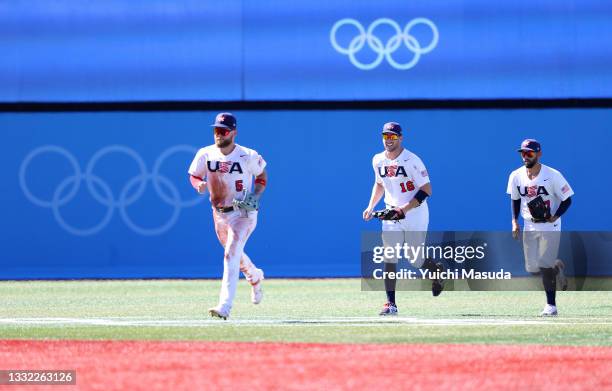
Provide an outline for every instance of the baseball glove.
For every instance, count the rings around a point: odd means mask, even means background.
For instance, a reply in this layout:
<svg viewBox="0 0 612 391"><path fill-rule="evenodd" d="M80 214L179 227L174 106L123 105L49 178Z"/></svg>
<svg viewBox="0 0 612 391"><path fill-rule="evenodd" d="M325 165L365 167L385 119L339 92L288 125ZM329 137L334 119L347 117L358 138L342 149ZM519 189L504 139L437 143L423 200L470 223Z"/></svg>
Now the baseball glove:
<svg viewBox="0 0 612 391"><path fill-rule="evenodd" d="M247 193L245 190L243 200L234 199L232 203L236 207L243 210L248 211L253 211L258 210L259 204L259 200L257 196L253 193Z"/></svg>
<svg viewBox="0 0 612 391"><path fill-rule="evenodd" d="M405 215L401 208L388 208L390 209L386 209L372 212L372 216L381 220L400 220L405 218Z"/></svg>
<svg viewBox="0 0 612 391"><path fill-rule="evenodd" d="M527 203L530 213L532 217L532 222L537 223L547 222L551 215L549 208L544 201L540 195L535 198Z"/></svg>

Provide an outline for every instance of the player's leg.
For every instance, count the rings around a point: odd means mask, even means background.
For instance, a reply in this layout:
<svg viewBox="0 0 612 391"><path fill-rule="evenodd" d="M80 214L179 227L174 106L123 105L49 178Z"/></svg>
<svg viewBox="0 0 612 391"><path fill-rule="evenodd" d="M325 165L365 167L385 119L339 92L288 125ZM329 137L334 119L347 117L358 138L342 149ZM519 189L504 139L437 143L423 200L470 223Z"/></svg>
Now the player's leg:
<svg viewBox="0 0 612 391"><path fill-rule="evenodd" d="M408 212L407 217L399 222L404 235L404 241L407 245L416 249L418 247L423 247L426 241L429 220L429 216L427 204L421 206ZM424 253L419 252L414 259L409 260L414 267L418 268L422 268L425 261Z"/></svg>
<svg viewBox="0 0 612 391"><path fill-rule="evenodd" d="M264 279L264 273L262 269L257 268L248 255L244 251L240 261L240 269L251 286L251 300L253 304L259 304L263 298L263 293L262 282ZM245 242L246 242L256 227L257 219L257 214L250 211L249 216L253 223L245 234Z"/></svg>
<svg viewBox="0 0 612 391"><path fill-rule="evenodd" d="M263 279L263 271L260 269L258 269L247 254L243 252L243 255L240 261L240 269L243 273L248 282L252 285L256 284L261 279ZM227 222L219 218L215 219L215 231L219 241L224 248L226 244L227 240L227 230L228 232ZM247 235L250 236L250 231Z"/></svg>
<svg viewBox="0 0 612 391"><path fill-rule="evenodd" d="M538 289L542 289L543 285L545 293L548 289L549 281L548 273L544 273L540 268L540 258L541 254L540 249L541 243L541 232L537 231L531 231L523 230L523 248L525 263L525 270L533 275L539 275L543 284L541 286L538 282Z"/></svg>
<svg viewBox="0 0 612 391"><path fill-rule="evenodd" d="M423 252L418 252L412 263L413 267L426 270L431 277L432 287L431 287L433 296L439 296L444 287L444 280L438 277L440 273L444 271L442 263L426 257L424 253L427 235L429 216L427 203L426 203L410 211L408 216L402 222L405 237L404 239L406 243L414 248L423 248Z"/></svg>
<svg viewBox="0 0 612 391"><path fill-rule="evenodd" d="M258 282L260 278L263 273L260 268L258 269L247 254L243 252L243 255L240 261L240 270L244 275L249 284L254 284Z"/></svg>
<svg viewBox="0 0 612 391"><path fill-rule="evenodd" d="M525 266L527 271L531 273L536 273L540 274L542 285L546 295L547 303L540 315L548 316L557 314L556 303L556 274L551 266L553 261L546 259L554 254L556 259L556 255L550 245L554 243L548 243L547 239L546 232L536 231L523 231L523 244L525 259Z"/></svg>
<svg viewBox="0 0 612 391"><path fill-rule="evenodd" d="M397 271L398 258L394 254L393 256L385 257L383 266L384 278L384 283L387 300L379 315L383 316L390 315L396 315L398 311L397 308L395 295L396 291L396 278L390 278L390 276L394 276ZM395 248L396 244L403 245L403 231L398 231L396 226L392 225L397 223L383 221L383 229L382 238L384 247L391 247Z"/></svg>
<svg viewBox="0 0 612 391"><path fill-rule="evenodd" d="M427 235L427 231L405 231L405 240L408 245L413 247L418 251L413 263L414 267L427 271L427 276L431 281L432 296L439 296L444 288L444 280L440 277L445 268L441 262L437 262L433 259L426 257L424 253ZM422 248L422 252L417 249Z"/></svg>
<svg viewBox="0 0 612 391"><path fill-rule="evenodd" d="M543 232L540 232L539 255L539 268L542 274L542 280L547 299L547 304L541 314L544 316L552 316L557 315L556 298L556 288L558 269L556 268L556 264L560 241L560 232L556 231L547 231Z"/></svg>
<svg viewBox="0 0 612 391"><path fill-rule="evenodd" d="M235 296L240 270L240 261L243 255L243 249L254 224L253 219L246 218L242 218L237 214L233 213L227 217L222 217L220 222L224 222L227 227L227 231L224 255L224 268L221 291L219 297L219 304L217 307L221 312L228 315L231 310Z"/></svg>
<svg viewBox="0 0 612 391"><path fill-rule="evenodd" d="M221 245L225 248L227 240L228 234L228 225L227 216L213 210L213 219L215 228L215 232L219 241ZM217 317L225 319L229 316L229 309L225 308L220 304L216 306L208 309L211 316ZM221 290L222 292L226 284L222 278L222 286ZM224 261L224 271L226 266ZM224 272L224 278L225 276L225 270Z"/></svg>
<svg viewBox="0 0 612 391"><path fill-rule="evenodd" d="M423 247L426 240L427 235L427 231L415 230L407 230L403 232L404 238L404 242L410 247L415 249L415 251L411 251L410 254L416 253L416 257L414 259L410 259L411 265L417 268L422 268L425 262L424 251L419 250L419 248Z"/></svg>
<svg viewBox="0 0 612 391"><path fill-rule="evenodd" d="M240 255L236 256L237 247L239 244L239 238L236 237L236 233L229 227L227 235L227 240L224 255L224 267L221 291L219 297L219 305L220 309L229 315L232 307L239 277L239 271Z"/></svg>
<svg viewBox="0 0 612 391"><path fill-rule="evenodd" d="M263 297L263 291L261 282L264 278L263 270L257 268L248 255L244 251L240 261L240 271L242 271L246 279L252 287L251 300L254 304L259 304ZM226 247L228 228L228 221L225 219L218 216L215 220L215 229L218 239L224 248ZM244 234L246 242L255 228L257 221L257 213L250 213L249 216L252 222L252 227Z"/></svg>
<svg viewBox="0 0 612 391"><path fill-rule="evenodd" d="M213 219L215 228L215 232L218 239L224 249L227 241L228 228L228 224L227 217L215 211L213 213Z"/></svg>
<svg viewBox="0 0 612 391"><path fill-rule="evenodd" d="M240 269L251 286L251 302L254 304L258 304L262 301L263 297L263 291L262 282L264 279L264 274L263 270L256 267L248 256L244 252L241 260L241 264Z"/></svg>
<svg viewBox="0 0 612 391"><path fill-rule="evenodd" d="M535 231L529 231L523 230L523 248L525 264L525 268L527 272L532 273L540 273L538 262L539 252L539 243L538 236L539 232Z"/></svg>
<svg viewBox="0 0 612 391"><path fill-rule="evenodd" d="M243 273L248 282L252 284L257 282L261 273L262 275L261 269L257 269L257 268L247 254L243 252L243 255L240 261L240 269ZM215 221L215 230L218 240L225 249L225 247L227 240L227 222L226 222L219 219ZM250 236L250 233L247 235Z"/></svg>
<svg viewBox="0 0 612 391"><path fill-rule="evenodd" d="M244 251L240 260L240 270L244 275L247 281L251 284L257 283L263 273L260 268L258 269L247 254ZM248 218L252 219L252 224L247 231L243 233L246 242L256 227L257 221L257 217L256 213L251 213Z"/></svg>

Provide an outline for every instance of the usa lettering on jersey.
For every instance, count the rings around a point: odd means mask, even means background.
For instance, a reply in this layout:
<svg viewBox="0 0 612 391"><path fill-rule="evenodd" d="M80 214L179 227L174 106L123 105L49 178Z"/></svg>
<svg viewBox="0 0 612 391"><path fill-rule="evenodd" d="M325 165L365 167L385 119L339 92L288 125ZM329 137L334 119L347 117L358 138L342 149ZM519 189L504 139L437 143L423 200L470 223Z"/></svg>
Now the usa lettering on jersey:
<svg viewBox="0 0 612 391"><path fill-rule="evenodd" d="M404 167L402 166L392 165L390 166L380 166L379 165L378 170L380 177L400 177L398 176L408 177L408 176Z"/></svg>
<svg viewBox="0 0 612 391"><path fill-rule="evenodd" d="M238 172L238 173L242 174L243 172L242 168L239 162L223 161L225 162L213 161L207 160L207 167L210 172L229 173L230 174L234 172Z"/></svg>
<svg viewBox="0 0 612 391"><path fill-rule="evenodd" d="M516 186L518 193L522 196L526 196L530 198L536 197L536 196L540 195L544 195L548 196L549 194L545 187L543 186L524 186L521 190L521 186Z"/></svg>

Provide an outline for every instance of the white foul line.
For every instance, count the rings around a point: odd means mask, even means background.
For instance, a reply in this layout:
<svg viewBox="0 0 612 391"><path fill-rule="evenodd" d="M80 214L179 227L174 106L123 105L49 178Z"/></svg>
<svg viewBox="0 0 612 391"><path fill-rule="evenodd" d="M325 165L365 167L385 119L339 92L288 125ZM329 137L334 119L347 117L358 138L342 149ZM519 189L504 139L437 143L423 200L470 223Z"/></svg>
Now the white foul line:
<svg viewBox="0 0 612 391"><path fill-rule="evenodd" d="M554 325L612 325L612 322L560 322L552 319L530 320L497 319L493 318L473 319L434 319L407 317L330 317L306 319L231 319L226 322L218 319L140 319L131 317L127 318L78 318L56 317L34 317L30 318L0 318L0 325L43 326L62 326L66 325L77 326L145 327L205 327L229 325L268 326L328 326L347 325L360 327L383 326L390 324L414 325L453 326L479 326Z"/></svg>

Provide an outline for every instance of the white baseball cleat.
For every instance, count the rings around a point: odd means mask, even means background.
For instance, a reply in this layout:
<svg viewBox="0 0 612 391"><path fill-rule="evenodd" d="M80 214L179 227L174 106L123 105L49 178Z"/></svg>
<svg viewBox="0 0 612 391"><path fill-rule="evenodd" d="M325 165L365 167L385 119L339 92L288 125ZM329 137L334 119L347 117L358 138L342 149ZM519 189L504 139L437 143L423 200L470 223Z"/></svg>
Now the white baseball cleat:
<svg viewBox="0 0 612 391"><path fill-rule="evenodd" d="M555 267L557 271L557 275L556 278L557 282L557 286L563 291L566 291L568 287L568 280L564 272L565 267L564 263L560 260L555 261Z"/></svg>
<svg viewBox="0 0 612 391"><path fill-rule="evenodd" d="M557 316L558 314L556 306L547 304L544 308L540 315L541 316Z"/></svg>
<svg viewBox="0 0 612 391"><path fill-rule="evenodd" d="M229 316L229 312L224 310L223 310L221 306L217 306L209 309L208 311L210 315L210 316L220 318L226 321Z"/></svg>
<svg viewBox="0 0 612 391"><path fill-rule="evenodd" d="M259 272L260 276L256 283L255 284L251 284L251 300L253 304L258 304L262 301L263 297L262 279L263 281L264 279L264 275L263 270L259 269L256 270Z"/></svg>

